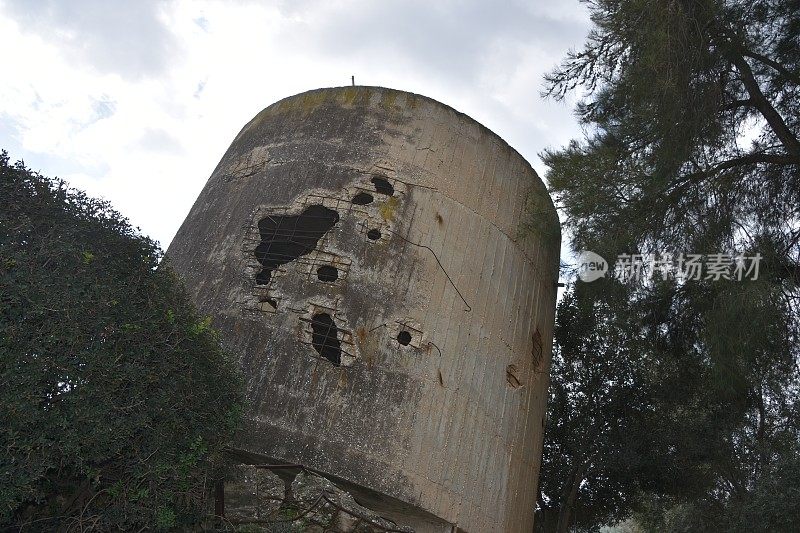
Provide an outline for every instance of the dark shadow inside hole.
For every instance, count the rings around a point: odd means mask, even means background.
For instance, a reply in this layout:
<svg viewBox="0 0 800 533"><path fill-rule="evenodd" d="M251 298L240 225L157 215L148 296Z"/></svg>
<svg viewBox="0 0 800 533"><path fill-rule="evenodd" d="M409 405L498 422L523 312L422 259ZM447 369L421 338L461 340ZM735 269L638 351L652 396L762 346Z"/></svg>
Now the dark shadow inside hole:
<svg viewBox="0 0 800 533"><path fill-rule="evenodd" d="M391 196L394 194L394 189L390 182L384 178L376 177L372 177L371 181L375 187L376 192L386 195Z"/></svg>
<svg viewBox="0 0 800 533"><path fill-rule="evenodd" d="M411 342L412 338L411 334L407 331L400 331L397 336L397 340L400 345L407 346Z"/></svg>
<svg viewBox="0 0 800 533"><path fill-rule="evenodd" d="M372 229L367 232L367 237L371 240L377 240L381 238L381 232L377 229Z"/></svg>
<svg viewBox="0 0 800 533"><path fill-rule="evenodd" d="M272 269L263 268L261 271L256 274L255 279L257 285L268 285L271 278Z"/></svg>
<svg viewBox="0 0 800 533"><path fill-rule="evenodd" d="M311 321L312 331L312 344L318 354L337 366L341 365L341 346L338 337L338 329L330 315L326 313L320 313L313 316Z"/></svg>
<svg viewBox="0 0 800 533"><path fill-rule="evenodd" d="M320 281L327 282L335 282L338 278L338 269L330 265L320 265L317 270L317 276Z"/></svg>
<svg viewBox="0 0 800 533"><path fill-rule="evenodd" d="M321 205L310 205L300 215L269 215L261 219L258 224L261 241L253 253L263 268L255 277L256 283L260 285L265 285L269 283L273 271L278 267L309 253L315 249L319 241L339 220L338 213Z"/></svg>
<svg viewBox="0 0 800 533"><path fill-rule="evenodd" d="M351 203L358 205L366 205L372 203L374 199L372 195L364 192L360 192L354 196Z"/></svg>

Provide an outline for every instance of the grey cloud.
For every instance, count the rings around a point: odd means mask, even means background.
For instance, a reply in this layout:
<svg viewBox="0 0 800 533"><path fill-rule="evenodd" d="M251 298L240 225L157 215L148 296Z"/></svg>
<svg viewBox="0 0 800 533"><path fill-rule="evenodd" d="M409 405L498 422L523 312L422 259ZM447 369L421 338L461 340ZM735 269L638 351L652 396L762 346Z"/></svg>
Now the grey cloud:
<svg viewBox="0 0 800 533"><path fill-rule="evenodd" d="M113 72L128 78L138 78L157 75L165 70L181 51L172 33L159 19L158 14L163 4L155 0L138 0L134 2L121 0L78 0L66 2L57 0L6 0L0 8L19 23L22 30L33 32L52 42L57 42L70 59L85 62L102 72Z"/></svg>
<svg viewBox="0 0 800 533"><path fill-rule="evenodd" d="M482 62L493 45L523 44L532 43L556 59L565 52L564 42L579 44L587 32L586 22L578 19L556 19L546 15L534 2L492 2L486 1L440 2L416 1L363 2L351 9L335 13L316 28L297 28L299 35L290 36L300 47L303 41L328 54L343 57L356 55L377 61L393 55L404 58L426 73L436 74L463 82L472 81L479 72ZM312 11L326 5L303 2L303 10ZM507 63L513 66L513 57Z"/></svg>

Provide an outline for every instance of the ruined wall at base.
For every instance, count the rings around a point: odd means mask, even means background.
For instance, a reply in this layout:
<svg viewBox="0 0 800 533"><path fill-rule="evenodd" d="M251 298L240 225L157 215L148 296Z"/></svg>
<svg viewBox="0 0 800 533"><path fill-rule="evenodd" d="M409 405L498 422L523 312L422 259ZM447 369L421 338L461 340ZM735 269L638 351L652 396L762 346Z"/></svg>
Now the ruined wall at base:
<svg viewBox="0 0 800 533"><path fill-rule="evenodd" d="M166 254L203 312L212 316L226 347L238 357L247 380L248 416L237 446L243 453L300 464L405 502L469 532L531 531L542 440L559 260L559 223L546 189L528 163L495 134L468 117L440 103L418 95L381 88L349 87L311 91L279 101L258 114L235 138L197 200Z"/></svg>

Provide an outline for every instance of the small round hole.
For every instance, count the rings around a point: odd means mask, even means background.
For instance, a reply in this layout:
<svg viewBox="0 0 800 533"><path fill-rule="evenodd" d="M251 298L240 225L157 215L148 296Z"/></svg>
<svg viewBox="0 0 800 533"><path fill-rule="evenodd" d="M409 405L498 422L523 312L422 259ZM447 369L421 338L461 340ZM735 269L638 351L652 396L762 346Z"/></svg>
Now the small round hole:
<svg viewBox="0 0 800 533"><path fill-rule="evenodd" d="M367 232L367 237L371 240L377 240L381 238L381 232L377 229L372 229Z"/></svg>
<svg viewBox="0 0 800 533"><path fill-rule="evenodd" d="M411 334L407 331L400 331L397 336L397 340L400 345L406 346L410 343L412 338Z"/></svg>
<svg viewBox="0 0 800 533"><path fill-rule="evenodd" d="M338 278L338 268L328 265L323 265L317 268L317 276L320 281L327 282L335 282Z"/></svg>
<svg viewBox="0 0 800 533"><path fill-rule="evenodd" d="M366 205L372 203L374 199L372 195L364 192L360 192L354 196L351 202L357 205Z"/></svg>

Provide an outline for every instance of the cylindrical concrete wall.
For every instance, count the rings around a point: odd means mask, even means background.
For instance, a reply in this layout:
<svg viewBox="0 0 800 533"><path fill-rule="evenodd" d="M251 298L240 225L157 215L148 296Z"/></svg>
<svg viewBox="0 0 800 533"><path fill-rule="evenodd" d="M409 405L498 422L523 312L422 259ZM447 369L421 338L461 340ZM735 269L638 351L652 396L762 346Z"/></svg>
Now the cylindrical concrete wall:
<svg viewBox="0 0 800 533"><path fill-rule="evenodd" d="M168 250L167 257L185 281L201 311L212 316L227 348L239 357L247 382L248 416L236 446L248 456L300 464L401 501L442 519L428 529L459 528L468 532L531 531L542 440L559 259L559 223L551 201L532 167L498 136L465 115L426 97L382 88L348 87L310 91L275 103L260 113L239 133L218 165Z"/></svg>

